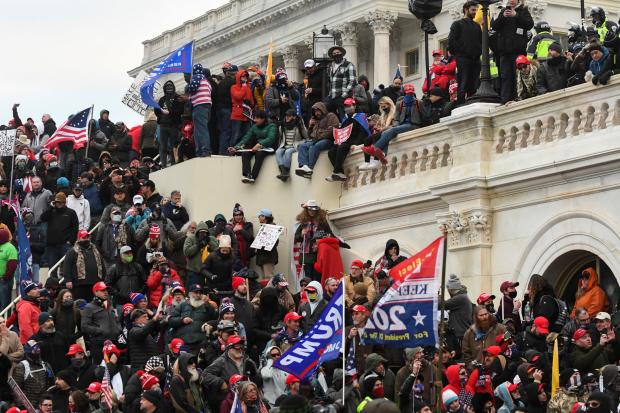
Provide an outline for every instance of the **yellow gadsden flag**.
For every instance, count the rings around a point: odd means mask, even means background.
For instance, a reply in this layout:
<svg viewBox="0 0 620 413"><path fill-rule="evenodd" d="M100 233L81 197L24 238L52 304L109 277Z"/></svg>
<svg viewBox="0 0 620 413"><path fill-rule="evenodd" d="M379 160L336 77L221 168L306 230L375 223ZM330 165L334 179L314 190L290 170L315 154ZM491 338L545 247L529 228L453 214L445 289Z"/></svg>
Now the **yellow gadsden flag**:
<svg viewBox="0 0 620 413"><path fill-rule="evenodd" d="M273 63L272 48L273 50L272 40L270 40L269 46L269 50L267 63L266 74L265 84L265 88L269 87L272 80L273 72Z"/></svg>
<svg viewBox="0 0 620 413"><path fill-rule="evenodd" d="M482 27L482 17L483 19L482 7L479 7L475 16L473 20L477 23ZM491 19L490 12L490 11L487 14L487 25L490 30Z"/></svg>
<svg viewBox="0 0 620 413"><path fill-rule="evenodd" d="M551 393L552 397L554 397L559 387L559 375L560 377L559 368L559 363L558 342L556 337L554 344L552 359L552 370Z"/></svg>

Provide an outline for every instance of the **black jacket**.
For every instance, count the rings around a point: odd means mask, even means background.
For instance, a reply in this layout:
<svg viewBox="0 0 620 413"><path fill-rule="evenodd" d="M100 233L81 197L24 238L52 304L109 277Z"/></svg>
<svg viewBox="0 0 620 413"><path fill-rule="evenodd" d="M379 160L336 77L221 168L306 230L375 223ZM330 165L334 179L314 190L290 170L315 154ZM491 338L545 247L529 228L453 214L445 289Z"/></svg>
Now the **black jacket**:
<svg viewBox="0 0 620 413"><path fill-rule="evenodd" d="M504 12L505 8L500 9L499 16L493 21L492 28L495 30L497 39L497 53L500 55L516 55L525 54L528 42L527 33L534 25L533 19L527 7L519 5L514 9L516 17L505 17Z"/></svg>
<svg viewBox="0 0 620 413"><path fill-rule="evenodd" d="M181 123L181 117L184 111L184 103L180 101L180 96L176 92L174 83L169 80L164 84L163 91L168 86L172 85L172 93L166 94L160 98L158 103L161 108L169 111L169 114L164 114L162 110L155 108L154 111L157 117L157 121L159 125L178 128Z"/></svg>
<svg viewBox="0 0 620 413"><path fill-rule="evenodd" d="M30 339L38 342L41 349L41 358L51 366L54 373L57 373L69 366L69 360L65 355L69 347L74 341L59 331L50 334L44 333L41 329L30 338Z"/></svg>
<svg viewBox="0 0 620 413"><path fill-rule="evenodd" d="M233 295L230 300L235 307L235 319L245 327L248 342L253 342L255 334L256 324L255 313L254 309L252 305L249 301L244 298L241 298L235 295Z"/></svg>
<svg viewBox="0 0 620 413"><path fill-rule="evenodd" d="M92 341L103 343L107 339L116 341L121 331L120 325L112 308L104 309L99 298L95 298L89 303L88 303L82 312L81 327L85 337Z"/></svg>
<svg viewBox="0 0 620 413"><path fill-rule="evenodd" d="M47 245L61 245L66 243L73 244L75 243L79 226L79 221L75 211L66 207L60 208L50 208L41 215L41 220L48 223L47 236Z"/></svg>
<svg viewBox="0 0 620 413"><path fill-rule="evenodd" d="M448 41L448 49L453 56L461 57L465 57L478 60L482 52L481 41L482 33L480 25L472 20L467 18L463 18L452 23L449 34Z"/></svg>
<svg viewBox="0 0 620 413"><path fill-rule="evenodd" d="M116 264L109 269L105 282L114 298L114 304L121 305L130 302L129 294L135 292L145 292L146 275L141 265L134 261L134 262L127 264L118 260Z"/></svg>
<svg viewBox="0 0 620 413"><path fill-rule="evenodd" d="M79 245L78 247L84 256L85 274L85 278L79 280L77 265L78 254L73 247L66 253L63 265L63 274L66 280L70 281L79 285L93 285L102 280L99 276L103 277L105 273L103 258L101 258L101 268L98 268L94 250L97 248L92 242L87 249Z"/></svg>
<svg viewBox="0 0 620 413"><path fill-rule="evenodd" d="M207 278L207 285L212 288L216 289L219 291L232 291L232 276L234 260L232 254L225 255L221 254L219 250L218 250L210 254L205 261L204 268Z"/></svg>
<svg viewBox="0 0 620 413"><path fill-rule="evenodd" d="M135 371L139 369L143 369L145 364L148 360L151 357L159 354L158 346L156 341L156 337L160 326L159 322L155 320L150 320L145 326L139 326L134 324L128 333L128 346L132 370Z"/></svg>
<svg viewBox="0 0 620 413"><path fill-rule="evenodd" d="M77 384L74 389L84 390L93 382L97 380L95 374L95 366L92 365L91 361L87 358L85 365L80 368L76 368L71 366L64 370L76 378Z"/></svg>
<svg viewBox="0 0 620 413"><path fill-rule="evenodd" d="M225 76L222 80L217 86L217 109L225 109L232 110L232 101L230 92L230 88L236 83L234 76Z"/></svg>
<svg viewBox="0 0 620 413"><path fill-rule="evenodd" d="M571 69L571 63L565 56L559 56L561 57L547 59L539 68L537 75L537 87L539 95L563 89L567 87L567 80L572 76Z"/></svg>

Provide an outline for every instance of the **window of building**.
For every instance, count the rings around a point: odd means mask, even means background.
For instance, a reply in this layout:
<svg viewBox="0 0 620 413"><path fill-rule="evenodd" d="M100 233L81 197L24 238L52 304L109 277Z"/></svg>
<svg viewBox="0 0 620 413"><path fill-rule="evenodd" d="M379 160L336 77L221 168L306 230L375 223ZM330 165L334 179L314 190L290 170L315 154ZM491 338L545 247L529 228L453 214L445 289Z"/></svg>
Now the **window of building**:
<svg viewBox="0 0 620 413"><path fill-rule="evenodd" d="M440 48L443 52L444 56L448 55L447 54L448 46L448 39L446 38L439 41L439 50ZM431 52L432 54L432 51Z"/></svg>
<svg viewBox="0 0 620 413"><path fill-rule="evenodd" d="M419 73L419 50L418 48L406 52L406 76L410 76L415 75Z"/></svg>

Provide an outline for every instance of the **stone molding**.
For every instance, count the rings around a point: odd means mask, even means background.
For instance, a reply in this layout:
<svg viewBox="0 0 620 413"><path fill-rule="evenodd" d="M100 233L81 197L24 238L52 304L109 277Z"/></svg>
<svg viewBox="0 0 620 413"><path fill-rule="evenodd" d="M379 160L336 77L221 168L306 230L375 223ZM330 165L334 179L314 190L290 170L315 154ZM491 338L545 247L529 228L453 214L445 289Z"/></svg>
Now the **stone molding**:
<svg viewBox="0 0 620 413"><path fill-rule="evenodd" d="M542 19L544 13L548 5L548 3L544 1L540 0L530 0L527 2L527 6L535 22Z"/></svg>
<svg viewBox="0 0 620 413"><path fill-rule="evenodd" d="M297 67L298 65L299 51L296 46L291 45L281 49L281 53L283 57L285 67Z"/></svg>
<svg viewBox="0 0 620 413"><path fill-rule="evenodd" d="M357 27L355 23L348 22L333 29L340 34L340 39L341 37L342 44L348 44L346 45L354 44L358 44L358 31Z"/></svg>
<svg viewBox="0 0 620 413"><path fill-rule="evenodd" d="M397 19L398 15L396 12L384 10L374 10L366 15L364 18L373 31L374 34L389 34Z"/></svg>
<svg viewBox="0 0 620 413"><path fill-rule="evenodd" d="M448 247L450 250L459 249L464 249L480 247L491 247L492 241L492 236L491 232L492 226L492 212L486 208L474 208L462 212L454 211L443 214L437 214L440 231L448 236Z"/></svg>

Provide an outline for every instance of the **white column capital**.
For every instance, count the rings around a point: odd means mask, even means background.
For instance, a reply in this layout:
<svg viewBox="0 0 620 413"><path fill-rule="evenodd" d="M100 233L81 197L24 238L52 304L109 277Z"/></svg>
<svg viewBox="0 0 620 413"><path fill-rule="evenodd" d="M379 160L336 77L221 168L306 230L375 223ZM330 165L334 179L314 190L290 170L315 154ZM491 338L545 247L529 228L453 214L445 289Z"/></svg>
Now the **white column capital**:
<svg viewBox="0 0 620 413"><path fill-rule="evenodd" d="M312 54L314 51L314 38L311 34L310 36L306 37L303 41L305 45Z"/></svg>
<svg viewBox="0 0 620 413"><path fill-rule="evenodd" d="M375 10L365 15L365 20L369 25L372 29L374 34L389 34L393 26L396 21L398 16L396 12L384 10Z"/></svg>
<svg viewBox="0 0 620 413"><path fill-rule="evenodd" d="M349 22L337 27L335 30L339 32L340 34L343 45L346 44L357 44L358 40L358 32L356 24Z"/></svg>
<svg viewBox="0 0 620 413"><path fill-rule="evenodd" d="M283 57L284 63L286 67L292 66L296 66L298 63L299 53L298 49L294 46L289 46L285 47L280 51Z"/></svg>

